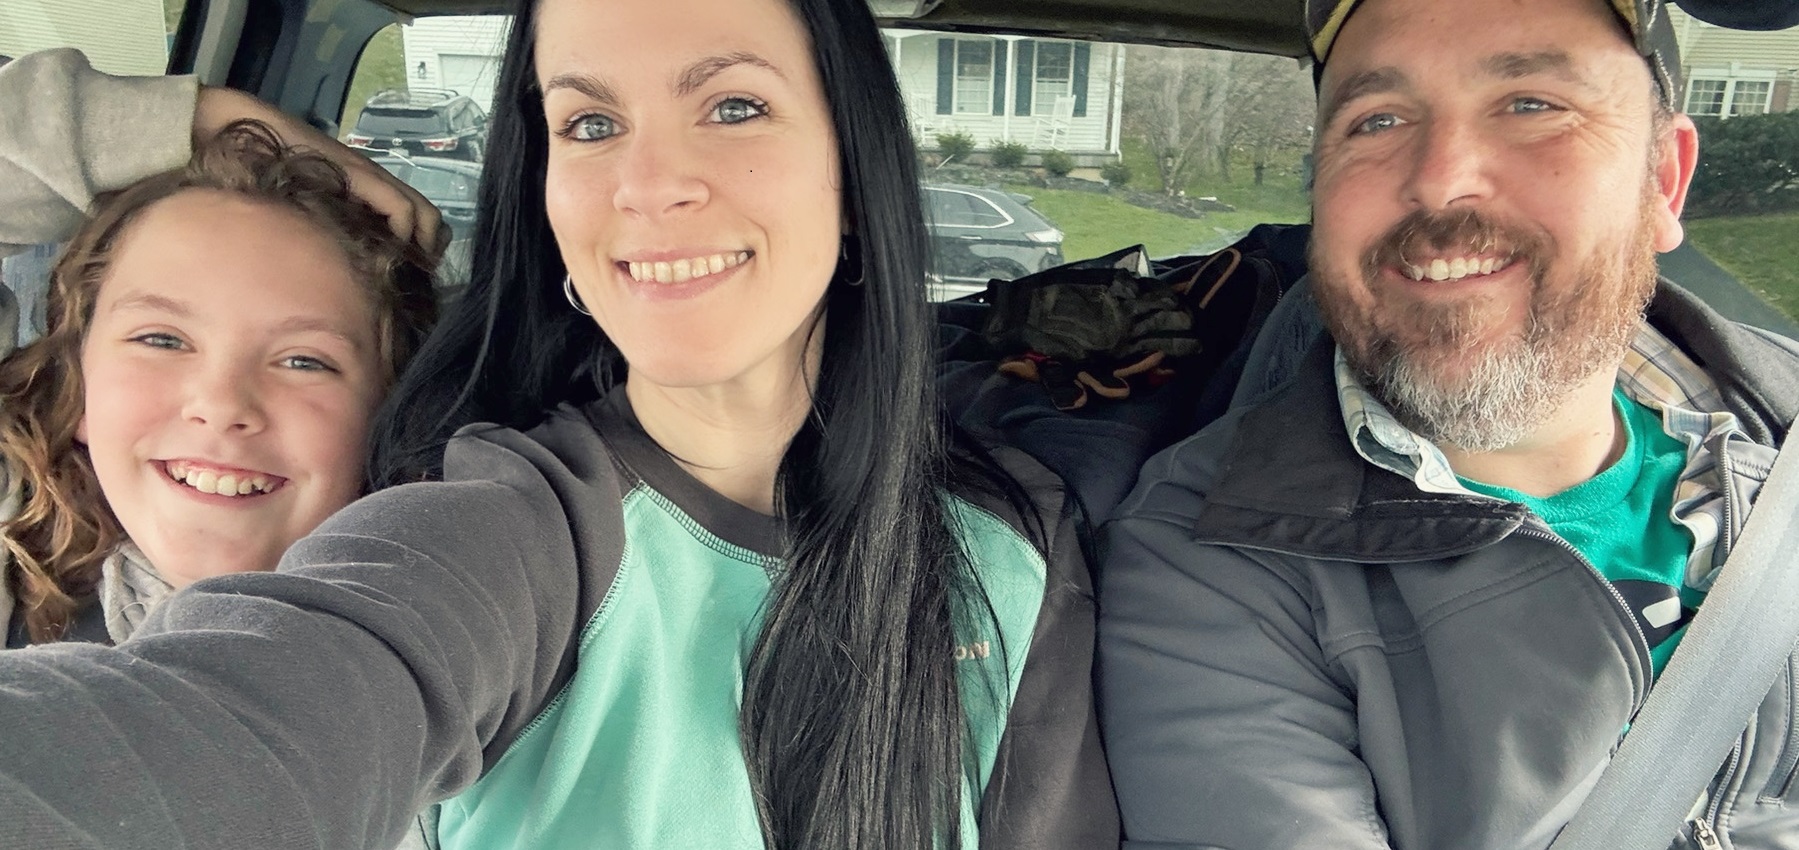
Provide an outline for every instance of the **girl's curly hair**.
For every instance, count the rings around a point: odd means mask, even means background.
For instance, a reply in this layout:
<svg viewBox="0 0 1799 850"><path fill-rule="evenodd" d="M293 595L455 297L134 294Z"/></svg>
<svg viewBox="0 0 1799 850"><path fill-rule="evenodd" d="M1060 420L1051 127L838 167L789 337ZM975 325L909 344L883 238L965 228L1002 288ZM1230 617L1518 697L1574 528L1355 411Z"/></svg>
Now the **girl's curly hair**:
<svg viewBox="0 0 1799 850"><path fill-rule="evenodd" d="M98 583L102 563L125 536L102 494L86 449L75 438L85 408L80 356L99 292L120 239L146 210L162 200L190 190L220 191L296 212L343 247L357 279L366 284L374 301L384 385L390 385L435 322L437 305L432 285L432 260L420 247L393 234L385 217L352 194L347 173L317 152L285 146L271 128L260 122L241 119L197 146L188 164L96 199L95 213L75 235L55 265L45 308L45 334L0 361L0 459L12 481L6 500L18 500L18 513L0 524L0 542L13 562L5 577L33 643L58 640Z"/></svg>

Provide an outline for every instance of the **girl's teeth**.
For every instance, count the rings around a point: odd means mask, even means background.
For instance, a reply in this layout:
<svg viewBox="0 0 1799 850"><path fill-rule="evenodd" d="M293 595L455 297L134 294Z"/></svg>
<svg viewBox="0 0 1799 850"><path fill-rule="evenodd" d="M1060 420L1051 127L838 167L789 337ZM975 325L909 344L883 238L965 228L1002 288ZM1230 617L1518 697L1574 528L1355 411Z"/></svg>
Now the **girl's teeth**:
<svg viewBox="0 0 1799 850"><path fill-rule="evenodd" d="M170 463L167 468L170 478L204 493L236 497L265 493L270 490L271 483L267 476L260 475L225 473L221 474L213 471L192 469L184 463Z"/></svg>

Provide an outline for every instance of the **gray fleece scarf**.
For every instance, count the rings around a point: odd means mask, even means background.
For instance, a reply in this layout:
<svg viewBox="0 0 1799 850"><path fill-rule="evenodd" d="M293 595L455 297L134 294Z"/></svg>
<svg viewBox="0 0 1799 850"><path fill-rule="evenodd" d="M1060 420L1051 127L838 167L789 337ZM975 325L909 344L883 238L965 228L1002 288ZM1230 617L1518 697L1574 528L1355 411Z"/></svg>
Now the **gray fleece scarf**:
<svg viewBox="0 0 1799 850"><path fill-rule="evenodd" d="M173 587L161 577L136 545L127 540L103 561L100 588L100 600L109 636L115 644L125 641L161 601L173 592Z"/></svg>

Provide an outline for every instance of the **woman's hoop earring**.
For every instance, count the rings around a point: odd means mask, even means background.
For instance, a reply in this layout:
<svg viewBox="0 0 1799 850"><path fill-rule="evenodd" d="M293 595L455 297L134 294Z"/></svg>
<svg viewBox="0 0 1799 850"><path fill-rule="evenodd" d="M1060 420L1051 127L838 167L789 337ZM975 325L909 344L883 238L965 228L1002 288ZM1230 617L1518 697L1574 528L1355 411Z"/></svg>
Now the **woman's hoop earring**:
<svg viewBox="0 0 1799 850"><path fill-rule="evenodd" d="M572 286L572 277L566 274L562 286L565 297L573 308L575 310L581 314L591 317L591 313L579 299Z"/></svg>
<svg viewBox="0 0 1799 850"><path fill-rule="evenodd" d="M859 246L852 234L844 234L840 240L840 260L838 274L839 278L845 285L860 286L865 282L866 272L861 260Z"/></svg>

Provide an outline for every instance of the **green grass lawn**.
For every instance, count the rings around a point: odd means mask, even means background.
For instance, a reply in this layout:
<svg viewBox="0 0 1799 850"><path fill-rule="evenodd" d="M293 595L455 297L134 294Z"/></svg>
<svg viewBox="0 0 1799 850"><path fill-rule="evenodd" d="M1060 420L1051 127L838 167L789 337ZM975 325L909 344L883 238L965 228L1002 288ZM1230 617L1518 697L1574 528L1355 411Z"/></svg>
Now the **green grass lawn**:
<svg viewBox="0 0 1799 850"><path fill-rule="evenodd" d="M1201 168L1190 169L1183 189L1190 198L1213 197L1236 208L1239 212L1259 217L1254 222L1300 222L1309 220L1309 200L1301 185L1300 154L1291 152L1266 170L1264 185L1255 185L1253 163L1246 155L1233 158L1231 180L1226 180ZM1154 164L1141 140L1126 138L1121 143L1121 159L1132 171L1131 188L1147 192L1159 192L1161 188Z"/></svg>
<svg viewBox="0 0 1799 850"><path fill-rule="evenodd" d="M1686 222L1686 231L1696 248L1789 315L1799 320L1799 212L1775 215L1703 218Z"/></svg>

